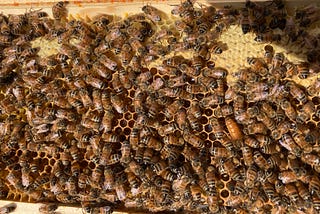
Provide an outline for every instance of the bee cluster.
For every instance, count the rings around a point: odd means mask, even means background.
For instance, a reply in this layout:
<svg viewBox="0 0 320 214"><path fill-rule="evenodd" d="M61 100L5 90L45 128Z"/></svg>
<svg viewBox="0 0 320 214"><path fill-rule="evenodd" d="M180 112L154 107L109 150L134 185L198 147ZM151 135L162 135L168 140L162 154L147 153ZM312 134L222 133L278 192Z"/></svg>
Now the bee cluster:
<svg viewBox="0 0 320 214"><path fill-rule="evenodd" d="M169 15L150 5L142 6L142 13L130 15L123 19L105 14L95 17L90 21L68 19L67 2L58 2L52 8L53 19L41 10L33 10L20 15L1 15L0 42L1 48L1 116L0 198L34 202L58 202L68 204L80 203L86 212L110 213L114 209L140 209L152 211L174 211L212 213L265 213L275 209L279 211L320 212L320 152L319 148L320 92L320 80L316 79L306 89L291 79L295 76L305 79L318 73L318 57L308 57L308 62L295 64L286 59L285 54L276 52L271 44L265 45L265 55L246 59L249 66L236 71L230 71L211 60L228 49L227 44L219 41L220 35L231 25L237 24L238 18L244 34L250 31L257 33L256 42L278 41L283 37L273 32L277 27L293 43L305 37L307 30L287 30L292 24L285 11L285 5L279 0L268 2L268 10L256 3L247 1L245 8L240 10L227 6L221 9L203 5L197 8L195 2L187 0L172 9L172 22L168 21ZM45 57L39 55L40 47L33 47L31 42L39 38L57 41L59 52ZM310 6L296 12L296 19L300 20L299 28L307 28L314 23L313 17L320 8ZM53 203L42 207L43 212L58 208ZM233 82L227 82L227 76L233 75ZM317 51L309 50L308 55L314 56ZM310 47L307 40L304 46Z"/></svg>

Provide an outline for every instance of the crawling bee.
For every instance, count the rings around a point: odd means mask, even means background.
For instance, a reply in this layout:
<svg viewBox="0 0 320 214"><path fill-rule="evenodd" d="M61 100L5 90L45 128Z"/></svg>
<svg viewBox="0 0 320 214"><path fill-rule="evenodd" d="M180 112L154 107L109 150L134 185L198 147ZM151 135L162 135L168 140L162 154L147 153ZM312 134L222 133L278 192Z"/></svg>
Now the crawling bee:
<svg viewBox="0 0 320 214"><path fill-rule="evenodd" d="M146 5L142 7L142 11L146 14L149 19L155 22L158 22L162 20L162 12L156 8L150 5Z"/></svg>
<svg viewBox="0 0 320 214"><path fill-rule="evenodd" d="M67 1L61 1L57 2L57 3L53 5L52 10L53 17L57 20L66 19L67 17L68 11L66 7L69 2Z"/></svg>
<svg viewBox="0 0 320 214"><path fill-rule="evenodd" d="M47 214L54 213L54 212L58 207L58 205L56 204L42 204L39 208L39 212L43 214Z"/></svg>
<svg viewBox="0 0 320 214"><path fill-rule="evenodd" d="M8 204L4 206L0 207L0 213L3 214L8 214L12 212L16 209L16 205L15 203L11 203L9 204Z"/></svg>

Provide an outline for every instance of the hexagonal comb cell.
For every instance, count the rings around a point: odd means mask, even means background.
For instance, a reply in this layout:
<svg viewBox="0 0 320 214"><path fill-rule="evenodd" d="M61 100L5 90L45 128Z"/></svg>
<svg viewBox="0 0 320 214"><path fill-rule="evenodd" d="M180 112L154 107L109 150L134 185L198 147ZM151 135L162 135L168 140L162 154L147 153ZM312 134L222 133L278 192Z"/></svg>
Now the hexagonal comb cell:
<svg viewBox="0 0 320 214"><path fill-rule="evenodd" d="M0 197L11 200L37 202L58 202L66 204L79 204L86 210L104 209L139 208L146 212L165 212L181 210L194 213L255 212L268 212L273 209L284 212L319 210L319 124L319 49L318 44L319 34L312 32L319 8L313 5L297 9L294 16L286 14L285 5L282 1L259 3L247 1L243 8L228 6L221 8L186 1L172 7L172 18L152 5L142 6L142 13L128 15L124 18L102 14L90 19L72 19L67 16L68 2L58 2L52 7L53 19L42 10L31 10L22 15L1 15L0 43L1 47L0 96L0 129L1 144L0 175ZM305 51L306 62L293 62L291 54L279 49L279 45L298 46ZM239 44L247 48L248 38L257 43L249 53L237 53ZM54 52L45 52L43 48L53 41L57 47Z"/></svg>

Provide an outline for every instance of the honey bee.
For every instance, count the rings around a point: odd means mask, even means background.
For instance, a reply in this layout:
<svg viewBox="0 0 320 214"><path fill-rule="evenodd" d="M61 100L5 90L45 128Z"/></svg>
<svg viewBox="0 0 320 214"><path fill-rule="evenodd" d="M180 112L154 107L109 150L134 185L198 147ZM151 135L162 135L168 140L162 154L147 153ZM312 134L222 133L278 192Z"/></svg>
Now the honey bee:
<svg viewBox="0 0 320 214"><path fill-rule="evenodd" d="M266 113L262 112L261 113L257 115L258 122L259 121L263 122L263 124L271 131L275 130L276 129L276 125L275 121L271 118L268 117Z"/></svg>
<svg viewBox="0 0 320 214"><path fill-rule="evenodd" d="M298 199L299 201L299 195L295 185L291 184L286 184L285 187L285 193L289 196L290 200L294 201L295 203Z"/></svg>
<svg viewBox="0 0 320 214"><path fill-rule="evenodd" d="M314 209L319 210L320 210L320 197L315 194L313 195L312 196L312 200Z"/></svg>
<svg viewBox="0 0 320 214"><path fill-rule="evenodd" d="M103 81L90 75L86 75L85 78L85 80L87 84L92 86L98 89L104 89L106 87L106 83Z"/></svg>
<svg viewBox="0 0 320 214"><path fill-rule="evenodd" d="M298 113L297 120L297 122L303 123L310 119L312 114L315 112L315 106L313 102L312 101L308 101L308 102L304 104Z"/></svg>
<svg viewBox="0 0 320 214"><path fill-rule="evenodd" d="M112 104L112 105L117 112L121 114L125 112L127 109L126 103L124 99L120 95L116 94L112 94L110 98L110 100Z"/></svg>
<svg viewBox="0 0 320 214"><path fill-rule="evenodd" d="M137 85L141 86L145 86L143 85L147 84L147 80L148 82L151 78L152 80L152 73L150 71L146 71L146 72L141 73L136 77L136 81L135 81Z"/></svg>
<svg viewBox="0 0 320 214"><path fill-rule="evenodd" d="M103 189L109 190L114 188L115 182L114 178L114 174L110 169L109 167L104 167L104 171L102 172L102 168L101 166L99 170L95 172L95 176L93 173L92 175L92 179L96 180L98 185L102 177L104 177L105 178L103 182ZM85 178L85 176L83 182L84 184L88 183L88 179L90 178ZM102 176L101 172L102 173L104 174ZM79 181L80 183L80 179L79 177ZM80 185L79 186L81 189Z"/></svg>
<svg viewBox="0 0 320 214"><path fill-rule="evenodd" d="M188 113L187 118L190 124L190 127L195 130L199 131L201 129L200 125L201 126L197 118L191 114L189 114Z"/></svg>
<svg viewBox="0 0 320 214"><path fill-rule="evenodd" d="M254 156L253 154L254 160L254 161L257 165L259 168L264 169L268 169L269 167L268 163L264 156L258 151L254 151Z"/></svg>
<svg viewBox="0 0 320 214"><path fill-rule="evenodd" d="M193 94L204 93L207 91L205 86L204 86L200 84L190 84L192 85L187 85L186 87L186 91Z"/></svg>
<svg viewBox="0 0 320 214"><path fill-rule="evenodd" d="M92 69L94 70L96 74L103 78L105 78L109 80L112 78L112 71L105 66L103 64L98 61L96 61L93 65Z"/></svg>
<svg viewBox="0 0 320 214"><path fill-rule="evenodd" d="M231 140L227 135L223 135L223 136L219 141L221 144L233 154L234 154L235 149L234 144Z"/></svg>
<svg viewBox="0 0 320 214"><path fill-rule="evenodd" d="M216 94L212 94L212 95L207 96L203 98L200 102L200 106L204 108L211 107L213 106L222 104L224 101L224 97L222 97Z"/></svg>
<svg viewBox="0 0 320 214"><path fill-rule="evenodd" d="M154 22L160 22L162 20L162 16L163 16L161 11L154 7L150 5L146 5L142 7L142 11L146 14L148 18Z"/></svg>
<svg viewBox="0 0 320 214"><path fill-rule="evenodd" d="M138 188L140 184L140 181L138 177L132 172L127 172L128 181L131 187L134 188Z"/></svg>
<svg viewBox="0 0 320 214"><path fill-rule="evenodd" d="M32 187L30 188L30 186L29 185L29 189L34 189L36 189L45 184L49 182L50 180L50 178L48 174L42 174L41 176L37 177L32 185Z"/></svg>
<svg viewBox="0 0 320 214"><path fill-rule="evenodd" d="M88 107L92 106L92 99L91 99L87 90L83 88L84 89L80 89L79 94L81 98L83 105L86 108L90 108Z"/></svg>
<svg viewBox="0 0 320 214"><path fill-rule="evenodd" d="M129 42L130 46L131 46L133 51L137 53L141 56L144 56L147 52L146 48L143 45L138 39L130 38L128 42ZM133 58L131 60L132 64L135 59L135 57L132 57Z"/></svg>
<svg viewBox="0 0 320 214"><path fill-rule="evenodd" d="M116 153L115 154L111 154L107 163L108 166L113 165L119 162L120 162L121 159L121 155Z"/></svg>
<svg viewBox="0 0 320 214"><path fill-rule="evenodd" d="M3 214L7 214L11 213L15 210L17 205L14 203L9 203L11 204L7 204L4 206L0 207L0 213Z"/></svg>
<svg viewBox="0 0 320 214"><path fill-rule="evenodd" d="M258 58L250 57L248 57L247 60L248 64L253 68L253 70L259 71L259 74L263 76L264 76L268 73L267 66L264 61Z"/></svg>
<svg viewBox="0 0 320 214"><path fill-rule="evenodd" d="M296 99L300 102L304 104L307 102L307 97L305 93L304 93L302 89L299 88L296 84L292 82L288 82L286 85L290 90L290 94Z"/></svg>
<svg viewBox="0 0 320 214"><path fill-rule="evenodd" d="M300 147L296 144L290 134L286 133L287 134L283 134L281 140L279 140L280 145L287 149L290 152L298 156L300 156L301 152L301 151Z"/></svg>
<svg viewBox="0 0 320 214"><path fill-rule="evenodd" d="M200 70L195 69L195 67L189 66L187 64L183 63L179 65L179 67L181 71L189 76L194 77L196 77L200 75ZM198 65L201 67L202 67L202 65Z"/></svg>
<svg viewBox="0 0 320 214"><path fill-rule="evenodd" d="M249 135L250 134L262 134L266 135L268 131L268 128L261 122L256 122L258 123L248 125L247 130Z"/></svg>
<svg viewBox="0 0 320 214"><path fill-rule="evenodd" d="M165 145L169 145L167 144L173 145L180 146L184 144L184 139L173 134L169 134L169 135L164 136L163 140Z"/></svg>
<svg viewBox="0 0 320 214"><path fill-rule="evenodd" d="M140 130L139 129L134 127L131 132L129 138L130 145L131 145L133 149L136 149L138 147L139 139L140 141L139 132Z"/></svg>
<svg viewBox="0 0 320 214"><path fill-rule="evenodd" d="M184 140L189 143L193 146L197 148L203 148L205 145L203 140L198 136L194 134L189 132L185 132L183 135Z"/></svg>
<svg viewBox="0 0 320 214"><path fill-rule="evenodd" d="M128 165L129 168L131 172L133 172L136 176L140 177L144 171L140 164L139 165L136 161L132 160L131 161Z"/></svg>
<svg viewBox="0 0 320 214"><path fill-rule="evenodd" d="M251 148L249 146L243 145L241 148L242 151L244 164L247 166L251 166L254 162L253 156L253 152Z"/></svg>
<svg viewBox="0 0 320 214"><path fill-rule="evenodd" d="M112 71L116 71L118 68L118 66L116 62L109 58L105 55L100 55L98 59L99 62L101 63L107 68Z"/></svg>
<svg viewBox="0 0 320 214"><path fill-rule="evenodd" d="M55 176L61 180L64 181L68 180L67 179L67 178L63 170L62 162L59 161L55 163L53 167L52 172L54 175Z"/></svg>
<svg viewBox="0 0 320 214"><path fill-rule="evenodd" d="M212 127L212 129L216 138L219 139L220 139L225 135L223 127L219 121L217 120L219 119L214 118L210 118L210 124Z"/></svg>
<svg viewBox="0 0 320 214"><path fill-rule="evenodd" d="M291 128L291 123L288 121L284 121L278 125L277 129L273 130L271 134L272 138L276 139L276 140L280 139L282 135L288 132Z"/></svg>
<svg viewBox="0 0 320 214"><path fill-rule="evenodd" d="M243 178L232 159L228 159L226 160L222 160L220 164L219 168L218 168L221 174L229 174L232 179L236 181L242 181L243 179Z"/></svg>
<svg viewBox="0 0 320 214"><path fill-rule="evenodd" d="M228 73L228 71L224 68L216 68L212 69L208 69L204 70L203 75L206 77L212 77L216 79L221 79L226 77Z"/></svg>
<svg viewBox="0 0 320 214"><path fill-rule="evenodd" d="M66 19L68 12L67 8L66 10L66 5L70 2L66 1L60 1L53 5L52 10L52 12L54 19L60 20L62 19Z"/></svg>
<svg viewBox="0 0 320 214"><path fill-rule="evenodd" d="M141 142L146 145L150 148L155 149L153 150L160 151L162 149L163 145L163 143L159 140L156 138L152 136L146 136L141 139Z"/></svg>
<svg viewBox="0 0 320 214"><path fill-rule="evenodd" d="M226 149L221 147L214 147L210 149L210 153L215 156L217 157L226 158L230 156L231 155L229 150Z"/></svg>
<svg viewBox="0 0 320 214"><path fill-rule="evenodd" d="M313 71L310 67L309 63L305 62L301 62L303 63L300 63L296 65L296 69L298 74L298 78L302 79L306 79L307 78L311 75Z"/></svg>
<svg viewBox="0 0 320 214"><path fill-rule="evenodd" d="M164 109L164 113L167 119L169 119L173 117L179 110L183 105L184 104L183 100L176 100Z"/></svg>
<svg viewBox="0 0 320 214"><path fill-rule="evenodd" d="M190 34L192 31L192 27L190 26L191 25L182 20L176 20L174 24L177 30L181 32L183 32L187 34Z"/></svg>
<svg viewBox="0 0 320 214"><path fill-rule="evenodd" d="M301 158L302 161L312 166L318 166L320 163L320 157L318 155L314 154L302 153Z"/></svg>
<svg viewBox="0 0 320 214"><path fill-rule="evenodd" d="M311 194L319 194L320 182L319 178L317 176L313 175L310 179L309 184L309 190Z"/></svg>
<svg viewBox="0 0 320 214"><path fill-rule="evenodd" d="M311 196L308 189L307 188L301 181L297 181L295 184L299 195L302 199L308 201L306 202L310 202L311 200Z"/></svg>
<svg viewBox="0 0 320 214"><path fill-rule="evenodd" d="M310 153L312 150L312 145L310 144L305 140L305 136L304 136L301 134L297 132L293 132L292 135L293 138L296 144L302 149L303 149L303 152L308 153Z"/></svg>
<svg viewBox="0 0 320 214"><path fill-rule="evenodd" d="M276 113L272 106L267 102L262 102L261 106L261 110L270 118L274 118L276 115Z"/></svg>
<svg viewBox="0 0 320 214"><path fill-rule="evenodd" d="M217 83L216 79L209 77L198 77L198 79L199 83L200 83L206 87L210 90L215 90L213 89L217 88Z"/></svg>
<svg viewBox="0 0 320 214"><path fill-rule="evenodd" d="M57 210L58 209L58 205L53 203L49 204L49 203L47 204L42 204L39 208L39 212L45 214L50 213L54 213L56 209Z"/></svg>
<svg viewBox="0 0 320 214"><path fill-rule="evenodd" d="M286 184L296 182L298 179L297 175L292 171L290 170L287 170L280 172L278 176L279 180L281 180L282 183Z"/></svg>

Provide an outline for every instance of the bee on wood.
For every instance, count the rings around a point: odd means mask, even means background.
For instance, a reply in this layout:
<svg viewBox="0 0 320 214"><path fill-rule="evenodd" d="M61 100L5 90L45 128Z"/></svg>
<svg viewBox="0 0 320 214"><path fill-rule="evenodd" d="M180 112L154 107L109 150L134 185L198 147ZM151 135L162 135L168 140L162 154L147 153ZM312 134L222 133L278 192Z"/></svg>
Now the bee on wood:
<svg viewBox="0 0 320 214"><path fill-rule="evenodd" d="M0 207L0 213L3 214L8 214L14 212L14 209L15 211L17 205L15 203L12 203L8 204L4 206Z"/></svg>
<svg viewBox="0 0 320 214"><path fill-rule="evenodd" d="M163 15L161 11L154 7L150 5L146 5L142 7L142 10L146 15L149 19L155 22L160 22L162 19Z"/></svg>
<svg viewBox="0 0 320 214"><path fill-rule="evenodd" d="M67 18L68 12L67 8L66 7L69 2L67 1L60 1L53 5L52 10L52 12L54 19L58 20L65 19Z"/></svg>

